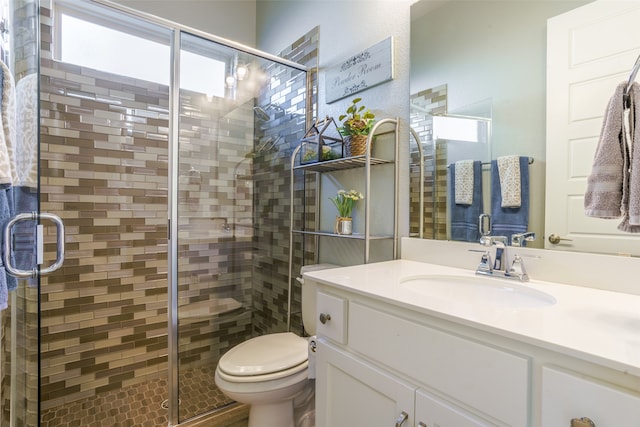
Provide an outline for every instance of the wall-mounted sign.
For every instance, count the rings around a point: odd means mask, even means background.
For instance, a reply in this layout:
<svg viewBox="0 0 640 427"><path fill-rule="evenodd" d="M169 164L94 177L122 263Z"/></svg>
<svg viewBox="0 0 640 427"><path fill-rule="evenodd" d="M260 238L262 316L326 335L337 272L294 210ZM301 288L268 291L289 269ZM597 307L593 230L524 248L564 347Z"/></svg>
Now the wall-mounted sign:
<svg viewBox="0 0 640 427"><path fill-rule="evenodd" d="M355 55L338 65L327 70L325 82L326 90L326 102L330 103L340 99L354 94L374 86L393 79L393 49L392 36L363 51Z"/></svg>

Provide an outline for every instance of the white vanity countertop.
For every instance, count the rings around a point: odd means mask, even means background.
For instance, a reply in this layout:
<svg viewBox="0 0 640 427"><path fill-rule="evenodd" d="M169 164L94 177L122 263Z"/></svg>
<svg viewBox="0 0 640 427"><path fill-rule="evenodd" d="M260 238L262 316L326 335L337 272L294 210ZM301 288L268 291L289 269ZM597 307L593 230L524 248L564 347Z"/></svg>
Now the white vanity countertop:
<svg viewBox="0 0 640 427"><path fill-rule="evenodd" d="M395 260L384 262L310 272L304 275L321 283L374 298L432 316L437 317L572 356L640 377L640 296L583 287L533 280L522 284L516 281L510 282L513 286L525 286L542 291L555 297L556 303L550 306L517 309L470 301L439 299L420 294L400 285L402 278L424 275L458 275L474 277L475 272L468 270L407 260Z"/></svg>

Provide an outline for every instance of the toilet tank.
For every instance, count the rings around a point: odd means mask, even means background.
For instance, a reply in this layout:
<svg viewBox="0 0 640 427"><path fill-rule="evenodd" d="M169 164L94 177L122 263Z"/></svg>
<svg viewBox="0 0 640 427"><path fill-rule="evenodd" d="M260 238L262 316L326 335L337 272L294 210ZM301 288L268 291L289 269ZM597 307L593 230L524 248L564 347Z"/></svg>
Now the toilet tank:
<svg viewBox="0 0 640 427"><path fill-rule="evenodd" d="M310 265L302 266L300 272L301 276L297 279L301 284L301 299L302 319L305 330L309 335L315 335L316 331L316 323L317 319L316 306L316 286L310 281L305 282L305 281L301 274L308 272L340 267L332 264L314 264Z"/></svg>

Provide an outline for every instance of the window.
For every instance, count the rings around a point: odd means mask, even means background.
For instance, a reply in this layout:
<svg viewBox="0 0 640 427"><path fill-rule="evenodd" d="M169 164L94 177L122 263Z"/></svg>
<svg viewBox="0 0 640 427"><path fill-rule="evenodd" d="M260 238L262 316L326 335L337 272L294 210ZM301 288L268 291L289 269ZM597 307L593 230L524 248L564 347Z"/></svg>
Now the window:
<svg viewBox="0 0 640 427"><path fill-rule="evenodd" d="M55 59L64 62L119 75L166 85L170 83L171 60L170 55L171 31L167 28L101 5L60 0L55 3L55 32L54 47ZM225 73L227 66L225 60L211 57L200 52L196 53L183 48L181 52L180 87L195 92L210 96L225 97Z"/></svg>
<svg viewBox="0 0 640 427"><path fill-rule="evenodd" d="M59 16L60 22L58 60L111 73L162 84L169 85L170 75L170 46L110 28L62 13Z"/></svg>

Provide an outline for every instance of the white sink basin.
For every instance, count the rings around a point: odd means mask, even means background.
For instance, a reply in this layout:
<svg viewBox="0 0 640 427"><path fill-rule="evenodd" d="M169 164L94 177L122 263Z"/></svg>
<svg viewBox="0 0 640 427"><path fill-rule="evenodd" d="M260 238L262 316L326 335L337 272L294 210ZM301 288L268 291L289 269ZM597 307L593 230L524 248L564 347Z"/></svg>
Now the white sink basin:
<svg viewBox="0 0 640 427"><path fill-rule="evenodd" d="M513 309L543 307L553 305L557 302L552 295L529 287L522 283L500 278L479 276L434 275L408 277L401 280L401 287L424 296L448 300L460 303L491 305Z"/></svg>

